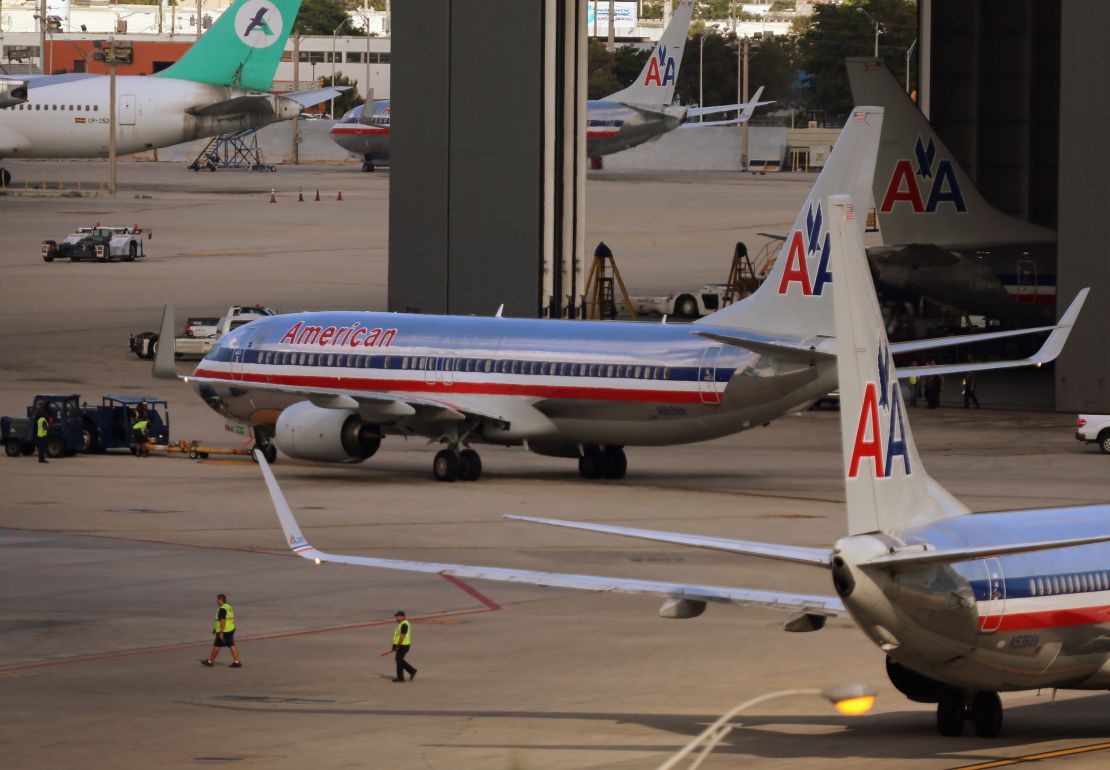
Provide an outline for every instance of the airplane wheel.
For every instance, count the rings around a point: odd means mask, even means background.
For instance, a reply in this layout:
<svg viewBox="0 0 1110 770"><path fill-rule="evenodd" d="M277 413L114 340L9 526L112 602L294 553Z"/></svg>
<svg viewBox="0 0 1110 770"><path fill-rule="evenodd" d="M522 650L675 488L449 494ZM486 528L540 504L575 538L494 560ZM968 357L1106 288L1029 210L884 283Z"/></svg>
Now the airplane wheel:
<svg viewBox="0 0 1110 770"><path fill-rule="evenodd" d="M463 481L475 481L480 478L482 471L482 464L480 456L477 452L471 449L466 449L459 454L460 466L459 479Z"/></svg>
<svg viewBox="0 0 1110 770"><path fill-rule="evenodd" d="M602 468L602 476L607 479L620 479L625 476L627 469L627 459L624 450L619 447L608 447L604 450Z"/></svg>
<svg viewBox="0 0 1110 770"><path fill-rule="evenodd" d="M446 449L438 452L434 458L433 467L434 475L437 481L452 482L456 481L459 477L461 468L461 461L458 455L454 450Z"/></svg>
<svg viewBox="0 0 1110 770"><path fill-rule="evenodd" d="M955 737L962 735L966 718L966 700L965 695L962 691L955 689L946 689L941 695L937 705L937 729L942 736Z"/></svg>
<svg viewBox="0 0 1110 770"><path fill-rule="evenodd" d="M271 443L266 443L260 448L263 456L269 464L274 464L277 459L277 450L275 445Z"/></svg>
<svg viewBox="0 0 1110 770"><path fill-rule="evenodd" d="M11 178L10 172L6 169L0 168L0 187L6 187L10 186Z"/></svg>
<svg viewBox="0 0 1110 770"><path fill-rule="evenodd" d="M975 695L971 703L970 714L976 735L983 738L994 738L1000 734L1003 718L1003 710L999 694L992 692L980 692Z"/></svg>
<svg viewBox="0 0 1110 770"><path fill-rule="evenodd" d="M591 480L601 478L604 465L604 456L601 450L596 447L587 447L579 459L579 471L582 478Z"/></svg>

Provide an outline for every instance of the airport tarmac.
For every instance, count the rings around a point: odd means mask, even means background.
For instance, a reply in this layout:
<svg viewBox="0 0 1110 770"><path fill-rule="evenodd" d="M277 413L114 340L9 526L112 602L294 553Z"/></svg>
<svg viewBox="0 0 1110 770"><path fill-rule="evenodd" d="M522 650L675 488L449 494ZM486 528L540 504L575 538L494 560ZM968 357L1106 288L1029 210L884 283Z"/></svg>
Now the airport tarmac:
<svg viewBox="0 0 1110 770"><path fill-rule="evenodd" d="M289 555L256 466L245 460L83 455L40 466L30 458L0 458L0 753L5 768L143 768L168 766L516 768L654 768L720 714L743 699L781 689L869 681L881 693L873 716L839 717L820 699L800 697L777 700L748 714L704 768L956 768L1049 752L1092 749L1039 763L1051 767L1104 767L1110 750L1110 697L1101 694L1005 693L1006 723L1000 739L941 739L934 731L932 706L908 702L886 680L882 656L845 617L812 634L784 634L782 613L716 606L694 621L661 620L656 598L588 594L311 563ZM286 310L385 306L388 174L361 174L348 165L197 175L170 164L121 163L121 196L69 198L21 192L20 175L101 175L103 163L10 163L19 193L0 197L1 249L0 414L21 414L34 392L157 394L170 400L173 437L239 443L185 385L156 380L126 348L128 332L157 327L163 301L176 302L180 314L215 314L232 304L260 302ZM501 520L507 512L817 546L831 544L844 530L837 412L824 411L783 418L762 429L687 447L629 450L630 473L623 482L583 482L572 463L512 449L482 449L485 476L476 484L437 484L430 479L431 449L419 441L387 440L376 457L359 466L325 466L280 459L274 470L312 543L327 551L827 593L828 574L798 566ZM762 229L786 229L813 176L606 174L590 177L589 239L610 242L628 282L645 294L722 279L734 242ZM932 475L975 510L1104 502L1109 498L1106 457L1073 439L1074 416L997 408L983 388L984 410L911 411L918 447ZM38 243L95 221L154 227L146 261L133 264L42 263ZM204 669L215 593L223 591L236 609L243 669ZM398 607L414 618L414 683L394 684L387 650Z"/></svg>

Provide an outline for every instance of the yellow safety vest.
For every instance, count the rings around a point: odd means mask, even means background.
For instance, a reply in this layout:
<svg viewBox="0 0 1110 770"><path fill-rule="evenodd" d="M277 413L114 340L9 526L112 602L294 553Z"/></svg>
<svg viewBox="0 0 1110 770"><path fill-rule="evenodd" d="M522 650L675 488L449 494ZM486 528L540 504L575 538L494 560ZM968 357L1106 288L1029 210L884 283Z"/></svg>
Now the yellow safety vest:
<svg viewBox="0 0 1110 770"><path fill-rule="evenodd" d="M397 625L394 632L393 639L393 644L407 646L411 645L411 623L406 619Z"/></svg>
<svg viewBox="0 0 1110 770"><path fill-rule="evenodd" d="M149 421L144 419L137 422L133 424L132 429L145 435L147 433L147 429Z"/></svg>
<svg viewBox="0 0 1110 770"><path fill-rule="evenodd" d="M38 438L45 438L48 434L48 420L44 417L40 416L36 422L36 434Z"/></svg>
<svg viewBox="0 0 1110 770"><path fill-rule="evenodd" d="M225 627L224 631L230 632L235 630L234 616L234 612L232 608L229 604L225 603L218 608L217 614L214 620L214 632L220 632L220 625L219 610L226 610Z"/></svg>

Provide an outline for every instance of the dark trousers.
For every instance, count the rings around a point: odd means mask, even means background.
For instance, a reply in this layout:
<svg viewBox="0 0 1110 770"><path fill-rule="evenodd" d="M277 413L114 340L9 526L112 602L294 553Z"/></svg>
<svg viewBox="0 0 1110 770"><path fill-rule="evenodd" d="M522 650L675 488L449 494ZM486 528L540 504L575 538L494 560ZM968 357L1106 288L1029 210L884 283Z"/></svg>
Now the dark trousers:
<svg viewBox="0 0 1110 770"><path fill-rule="evenodd" d="M396 679L404 679L404 672L408 672L410 677L416 673L417 669L407 662L405 659L410 649L410 645L398 645L395 653L396 671Z"/></svg>
<svg viewBox="0 0 1110 770"><path fill-rule="evenodd" d="M976 409L980 408L979 402L976 395L974 391L964 391L964 407L965 409L969 408L970 403L974 403L976 408Z"/></svg>
<svg viewBox="0 0 1110 770"><path fill-rule="evenodd" d="M47 438L43 437L36 437L36 444L38 455L39 462L45 462Z"/></svg>

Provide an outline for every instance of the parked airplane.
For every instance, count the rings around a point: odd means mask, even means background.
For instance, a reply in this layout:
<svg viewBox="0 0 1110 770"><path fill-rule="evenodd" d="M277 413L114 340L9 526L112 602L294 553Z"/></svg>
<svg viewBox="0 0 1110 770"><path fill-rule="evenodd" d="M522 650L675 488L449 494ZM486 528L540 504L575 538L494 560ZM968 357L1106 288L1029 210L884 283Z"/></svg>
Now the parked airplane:
<svg viewBox="0 0 1110 770"><path fill-rule="evenodd" d="M694 7L693 0L681 0L675 10L671 20L638 77L630 86L600 100L590 100L587 104L587 156L594 157L615 153L646 142L678 127L686 118L737 111L738 117L730 121L717 122L713 125L745 123L757 107L774 103L759 100L763 89L759 88L748 103L691 108L671 104ZM331 129L333 141L350 152L363 155L363 171L374 171L374 163L389 159L390 131L390 100L380 100L372 104L370 118L364 119L365 105L360 105L347 112Z"/></svg>
<svg viewBox="0 0 1110 770"><path fill-rule="evenodd" d="M851 196L835 195L819 202L829 219L830 263L838 274L830 289L835 298L836 367L839 379L848 533L830 549L782 545L579 522L512 516L506 518L801 563L829 570L836 596L804 595L787 592L331 554L314 548L304 537L263 455L255 452L289 547L296 554L315 561L594 591L652 594L666 597L660 615L671 618L696 618L710 602L776 608L795 614L784 626L790 632L822 629L829 617L847 614L887 656L886 669L893 685L913 701L937 703L937 728L944 735L961 735L968 719L982 738L999 735L1003 712L998 692L1048 687L1091 690L1110 690L1110 505L971 514L969 510L928 475L916 450L857 223Z"/></svg>
<svg viewBox="0 0 1110 770"><path fill-rule="evenodd" d="M577 459L584 478L622 478L628 465L623 446L677 444L710 439L762 425L836 388L827 226L822 200L832 191L850 189L859 201L868 200L882 118L881 109L859 108L849 120L764 285L751 296L690 325L347 312L316 312L276 316L251 323L219 339L188 379L201 397L223 416L249 426L272 460L278 447L291 457L326 462L359 462L375 454L384 435L420 435L448 446L433 459L438 480L475 480L482 471L475 444L523 445L540 454ZM1020 361L929 369L940 373L1035 363L1056 357L1081 298L1034 357ZM998 333L901 344L896 351L911 351L1008 335ZM155 376L176 377L172 346L162 345L154 361ZM172 312L166 312L160 339L174 339Z"/></svg>
<svg viewBox="0 0 1110 770"><path fill-rule="evenodd" d="M208 31L174 65L152 76L117 76L117 152L122 155L249 128L295 117L306 107L331 98L341 90L327 88L278 96L268 93L287 38L300 7L300 0L236 0ZM0 158L64 158L108 156L110 76L70 74L32 78L25 95L26 101L0 109ZM0 168L0 183L9 184L10 172Z"/></svg>
<svg viewBox="0 0 1110 770"><path fill-rule="evenodd" d="M848 58L847 68L854 99L859 103L880 105L886 109L885 128L879 150L873 190L884 246L869 248L869 257L880 284L998 320L1026 323L1050 322L1056 307L1056 232L1002 212L987 202L883 62L870 58Z"/></svg>

